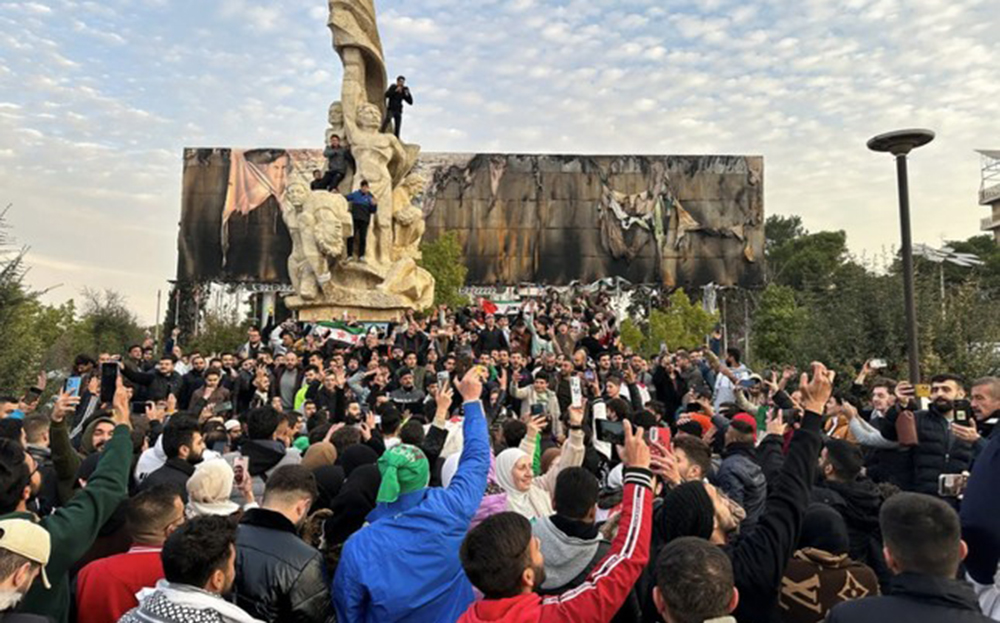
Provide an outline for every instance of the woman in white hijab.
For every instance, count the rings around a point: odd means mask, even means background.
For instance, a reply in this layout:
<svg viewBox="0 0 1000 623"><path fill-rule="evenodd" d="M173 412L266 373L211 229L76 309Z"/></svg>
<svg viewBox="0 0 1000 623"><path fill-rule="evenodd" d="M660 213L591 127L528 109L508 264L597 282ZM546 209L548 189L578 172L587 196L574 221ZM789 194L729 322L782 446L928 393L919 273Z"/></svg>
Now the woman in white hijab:
<svg viewBox="0 0 1000 623"><path fill-rule="evenodd" d="M248 485L251 479L245 477L242 489L245 495L249 489L248 503L243 507L231 501L230 498L234 484L234 471L227 461L220 458L201 462L187 482L188 500L186 512L188 518L206 515L218 515L229 516L246 509L256 507L251 489Z"/></svg>
<svg viewBox="0 0 1000 623"><path fill-rule="evenodd" d="M583 408L570 408L569 439L563 444L559 457L545 474L535 477L533 473L533 459L537 436L540 427L533 422L528 424L528 431L518 448L510 448L500 453L496 460L496 475L497 481L507 494L507 509L518 513L531 520L553 514L551 498L558 475L562 469L582 465L585 452L583 431L581 426L583 415Z"/></svg>

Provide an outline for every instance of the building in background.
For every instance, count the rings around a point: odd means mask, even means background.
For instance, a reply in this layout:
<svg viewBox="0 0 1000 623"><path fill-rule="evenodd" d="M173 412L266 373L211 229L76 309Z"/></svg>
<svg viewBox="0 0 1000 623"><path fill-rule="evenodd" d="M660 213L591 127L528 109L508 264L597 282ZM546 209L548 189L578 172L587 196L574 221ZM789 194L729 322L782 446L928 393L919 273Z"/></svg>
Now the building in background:
<svg viewBox="0 0 1000 623"><path fill-rule="evenodd" d="M979 195L979 204L990 208L991 212L990 216L982 219L981 226L982 231L991 231L996 242L1000 244L1000 150L977 150L981 157L981 185Z"/></svg>

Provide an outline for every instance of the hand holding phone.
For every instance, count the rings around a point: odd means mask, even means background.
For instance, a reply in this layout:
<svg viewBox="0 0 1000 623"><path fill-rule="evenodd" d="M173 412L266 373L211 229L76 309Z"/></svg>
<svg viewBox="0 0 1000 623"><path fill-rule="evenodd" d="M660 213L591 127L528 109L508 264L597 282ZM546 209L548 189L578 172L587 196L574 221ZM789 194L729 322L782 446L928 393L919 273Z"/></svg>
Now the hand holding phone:
<svg viewBox="0 0 1000 623"><path fill-rule="evenodd" d="M243 488L244 484L249 477L249 458L241 455L236 457L233 464L234 478L234 485L238 488Z"/></svg>
<svg viewBox="0 0 1000 623"><path fill-rule="evenodd" d="M612 421L604 419L595 419L596 436L598 440L616 445L624 445L625 440L623 423L619 421Z"/></svg>
<svg viewBox="0 0 1000 623"><path fill-rule="evenodd" d="M117 388L119 369L119 364L112 362L101 363L100 392L100 403L111 403L114 397Z"/></svg>
<svg viewBox="0 0 1000 623"><path fill-rule="evenodd" d="M65 393L72 397L78 397L80 393L82 377L78 376L70 376L64 381L63 393Z"/></svg>
<svg viewBox="0 0 1000 623"><path fill-rule="evenodd" d="M570 377L571 399L571 405L574 407L583 407L583 397L581 380L578 376Z"/></svg>

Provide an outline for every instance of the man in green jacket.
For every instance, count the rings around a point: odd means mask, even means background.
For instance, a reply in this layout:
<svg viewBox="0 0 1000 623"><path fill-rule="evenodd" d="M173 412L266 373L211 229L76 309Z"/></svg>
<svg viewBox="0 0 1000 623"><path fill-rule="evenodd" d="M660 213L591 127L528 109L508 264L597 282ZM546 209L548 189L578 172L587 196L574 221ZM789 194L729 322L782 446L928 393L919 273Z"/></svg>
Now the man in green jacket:
<svg viewBox="0 0 1000 623"><path fill-rule="evenodd" d="M20 518L36 521L49 533L51 540L51 554L46 570L51 586L49 590L37 582L28 593L20 609L24 612L48 617L57 623L67 623L70 605L69 570L91 547L100 529L127 495L127 486L132 454L131 426L129 417L130 407L127 395L120 381L114 400L113 418L116 425L112 439L105 445L99 464L85 486L64 505L40 520L28 510L28 502L39 490L41 480L33 459L18 442L0 439L0 519Z"/></svg>

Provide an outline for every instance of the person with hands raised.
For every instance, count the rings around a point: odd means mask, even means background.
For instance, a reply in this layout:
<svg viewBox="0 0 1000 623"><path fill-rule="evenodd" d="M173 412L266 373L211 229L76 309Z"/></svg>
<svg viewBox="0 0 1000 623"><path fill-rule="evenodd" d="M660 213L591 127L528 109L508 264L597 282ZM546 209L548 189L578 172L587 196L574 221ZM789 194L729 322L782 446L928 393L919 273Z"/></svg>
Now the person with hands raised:
<svg viewBox="0 0 1000 623"><path fill-rule="evenodd" d="M428 488L431 467L421 448L402 444L386 452L379 460L378 467L382 477L377 506L367 517L368 527L354 534L345 544L333 583L333 600L338 620L364 622L408 621L413 622L455 620L474 600L472 588L460 565L458 554L461 543L486 489L490 452L484 410L481 402L482 378L475 367L459 381L458 390L463 399L463 448L456 473L446 489Z"/></svg>
<svg viewBox="0 0 1000 623"><path fill-rule="evenodd" d="M584 434L582 426L584 410L583 406L570 408L568 440L562 445L559 457L546 473L536 477L533 468L533 460L539 432L546 423L545 416L536 416L527 421L528 431L518 448L507 448L496 457L496 473L497 481L507 494L507 508L530 519L549 516L553 513L551 497L559 474L562 469L581 466L585 455Z"/></svg>
<svg viewBox="0 0 1000 623"><path fill-rule="evenodd" d="M583 583L561 594L544 598L536 593L545 580L545 560L537 537L533 536L530 521L518 512L505 512L490 517L470 532L462 545L461 559L466 575L486 597L471 607L458 619L460 623L500 622L595 623L610 621L621 608L648 560L651 535L652 491L651 455L640 428L633 431L630 421L623 422L625 439L624 452L624 493L620 527L607 555L595 566Z"/></svg>
<svg viewBox="0 0 1000 623"><path fill-rule="evenodd" d="M88 551L104 525L127 495L127 487L132 454L131 426L128 394L119 376L113 402L113 419L116 426L111 440L106 444L96 469L87 482L66 504L40 520L28 510L28 504L37 493L40 484L34 461L16 441L0 440L0 487L5 491L14 491L20 488L19 495L6 497L4 504L0 509L1 519L25 519L39 523L51 537L51 556L45 568L49 583L36 583L26 596L20 611L45 616L59 623L68 622L70 602L69 571ZM65 435L65 419L73 401L68 397L59 396L54 437Z"/></svg>
<svg viewBox="0 0 1000 623"><path fill-rule="evenodd" d="M945 474L960 474L971 469L978 432L972 427L956 421L956 402L966 397L962 379L951 374L940 374L931 379L931 400L928 410L917 410L914 387L909 383L901 382L896 385L897 406L890 409L886 416L886 425L881 427L883 436L890 441L898 441L902 446L910 445L909 458L912 464L898 466L896 471L902 472L897 476L901 481L905 475L913 478L911 482L903 482L903 489L938 496L939 477ZM912 420L902 414L906 411L912 411ZM906 467L910 467L908 475L903 471ZM973 420L971 413L967 413L969 420Z"/></svg>
<svg viewBox="0 0 1000 623"><path fill-rule="evenodd" d="M773 620L777 605L777 599L785 569L797 546L797 540L810 499L812 484L816 479L818 460L823 441L821 433L822 411L831 394L835 374L820 362L811 364L811 375L802 373L799 386L805 412L791 440L783 464L769 482L766 510L761 516L754 530L726 549L732 561L735 584L741 597L734 614L738 620L757 621ZM768 429L772 436L784 431L779 414L768 422Z"/></svg>

